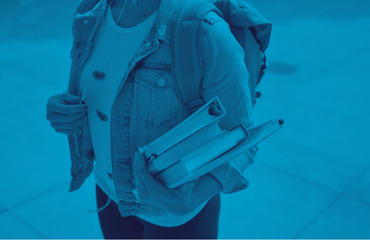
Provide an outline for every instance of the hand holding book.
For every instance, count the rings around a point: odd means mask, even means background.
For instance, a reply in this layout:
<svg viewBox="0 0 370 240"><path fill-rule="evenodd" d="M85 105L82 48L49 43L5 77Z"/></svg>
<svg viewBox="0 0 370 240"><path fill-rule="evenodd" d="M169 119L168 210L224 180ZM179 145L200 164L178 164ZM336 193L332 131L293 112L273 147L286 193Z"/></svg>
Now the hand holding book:
<svg viewBox="0 0 370 240"><path fill-rule="evenodd" d="M148 169L155 179L170 188L174 188L187 182L195 180L211 171L227 161L251 148L278 130L282 128L283 120L273 120L249 129L240 124L228 130L221 130L218 124L219 120L227 113L218 98L215 97L197 111L171 130L153 142L144 147L144 155L148 165Z"/></svg>
<svg viewBox="0 0 370 240"><path fill-rule="evenodd" d="M185 215L193 210L192 199L192 194L196 181L188 182L174 189L171 189L161 183L152 176L147 169L146 160L145 162L143 151L142 149L138 147L138 151L135 153L134 164L134 174L136 179L139 180L137 184L137 196L139 199L139 201L150 203L154 205L175 215Z"/></svg>

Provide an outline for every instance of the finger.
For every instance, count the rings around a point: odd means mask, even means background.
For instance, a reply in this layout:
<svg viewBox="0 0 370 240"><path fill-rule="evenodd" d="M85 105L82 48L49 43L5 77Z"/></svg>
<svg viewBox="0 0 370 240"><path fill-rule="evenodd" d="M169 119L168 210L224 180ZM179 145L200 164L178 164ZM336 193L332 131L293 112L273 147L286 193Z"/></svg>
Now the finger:
<svg viewBox="0 0 370 240"><path fill-rule="evenodd" d="M81 126L87 118L87 114L84 115L78 119L72 122L57 122L51 121L50 123L53 128L58 129L72 130L76 128Z"/></svg>
<svg viewBox="0 0 370 240"><path fill-rule="evenodd" d="M74 135L74 132L73 134L71 130L59 129L53 129L58 133L60 133L68 135Z"/></svg>
<svg viewBox="0 0 370 240"><path fill-rule="evenodd" d="M146 195L144 192L142 185L145 185L141 183L140 182L137 186L137 190L139 201L143 201L147 202Z"/></svg>
<svg viewBox="0 0 370 240"><path fill-rule="evenodd" d="M137 186L139 186L138 189L139 201L143 201L151 204L155 206L160 208L165 209L163 205L158 202L155 196L152 195L148 189L148 188L144 182L142 182Z"/></svg>
<svg viewBox="0 0 370 240"><path fill-rule="evenodd" d="M73 113L84 111L88 108L88 106L84 104L74 105L69 105L62 102L58 102L60 103L53 105L53 111L59 113L69 115Z"/></svg>
<svg viewBox="0 0 370 240"><path fill-rule="evenodd" d="M163 184L158 181L151 175L147 169L147 165L143 155L143 153L139 147L138 148L136 159L138 163L138 171L142 179L146 185L149 191L152 195L156 195L156 196L165 194L166 188L168 187L163 186Z"/></svg>
<svg viewBox="0 0 370 240"><path fill-rule="evenodd" d="M48 112L56 112L65 114L69 114L80 111L83 111L83 108L85 108L88 106L84 104L78 104L81 99L81 97L74 96L70 94L66 93L62 94L58 94L50 98L47 104L47 108Z"/></svg>
<svg viewBox="0 0 370 240"><path fill-rule="evenodd" d="M73 135L79 131L82 127L82 126L83 125L79 126L73 129L55 129L55 131L59 133L63 133L69 135Z"/></svg>
<svg viewBox="0 0 370 240"><path fill-rule="evenodd" d="M88 110L83 110L85 111L76 112L68 115L66 114L55 112L49 112L47 118L47 120L57 122L72 122L82 117L88 113Z"/></svg>
<svg viewBox="0 0 370 240"><path fill-rule="evenodd" d="M67 92L63 92L65 93L60 94L60 99L62 99L68 104L74 105L79 104L80 104L82 97L83 96L78 96L71 94Z"/></svg>
<svg viewBox="0 0 370 240"><path fill-rule="evenodd" d="M185 183L181 185L176 188L175 189L180 191L184 193L189 193L189 192L191 193L193 189L197 182L196 180L194 181L190 181L192 182Z"/></svg>

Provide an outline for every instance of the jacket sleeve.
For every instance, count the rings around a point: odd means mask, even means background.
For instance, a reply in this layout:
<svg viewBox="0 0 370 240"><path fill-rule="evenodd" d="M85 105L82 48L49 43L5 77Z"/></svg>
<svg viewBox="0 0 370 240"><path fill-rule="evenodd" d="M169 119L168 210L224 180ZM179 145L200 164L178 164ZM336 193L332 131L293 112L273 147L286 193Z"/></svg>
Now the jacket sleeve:
<svg viewBox="0 0 370 240"><path fill-rule="evenodd" d="M247 129L254 126L254 119L250 93L248 85L249 76L244 61L244 51L230 31L228 23L218 16L211 20L219 19L209 26L210 28L206 34L202 49L204 49L202 59L205 65L204 70L203 80L201 84L201 95L205 103L217 96L227 112L225 116L220 120L219 125L222 130L228 130L240 123L242 123ZM235 193L247 187L249 183L243 175L247 167L252 164L257 150L256 148L251 148L208 173L218 181L222 187L222 193Z"/></svg>

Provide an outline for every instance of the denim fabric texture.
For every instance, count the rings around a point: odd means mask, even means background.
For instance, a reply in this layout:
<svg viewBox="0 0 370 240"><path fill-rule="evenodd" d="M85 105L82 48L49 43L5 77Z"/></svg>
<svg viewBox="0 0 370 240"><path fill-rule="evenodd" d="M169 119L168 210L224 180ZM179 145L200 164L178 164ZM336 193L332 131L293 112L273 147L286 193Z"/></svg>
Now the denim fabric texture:
<svg viewBox="0 0 370 240"><path fill-rule="evenodd" d="M136 197L132 192L136 187L132 166L137 144L141 147L150 143L170 130L190 116L189 106L181 103L175 94L171 71L170 34L171 18L177 6L182 0L161 0L154 25L134 55L117 90L109 119L111 126L112 175L119 204L120 213L123 217L140 213L149 214L164 214L159 209L150 204L136 203ZM244 51L232 35L228 24L215 13L211 12L205 17L204 32L201 48L204 76L201 86L201 96L205 103L217 96L228 113L219 122L221 129L229 129L241 123L248 128L254 126L254 119L250 93L248 87L248 72L244 63ZM85 62L88 58L94 43L92 39L102 20L103 4L108 4L113 0L101 1L90 11L84 14L78 14L74 17L73 44L70 55L72 60L68 89L68 93L77 96L83 96L80 87L80 76ZM94 159L94 152L89 127L89 122L85 121L81 129L76 135L77 144L73 135L68 135L70 154L72 163L71 172L70 192L78 190L93 170L93 165L86 162L76 153L76 143L79 154L93 163ZM209 173L222 185L222 193L235 193L247 187L249 183L242 174L252 162L257 150L252 148L220 166ZM97 78L89 81L104 81L104 74L96 73Z"/></svg>

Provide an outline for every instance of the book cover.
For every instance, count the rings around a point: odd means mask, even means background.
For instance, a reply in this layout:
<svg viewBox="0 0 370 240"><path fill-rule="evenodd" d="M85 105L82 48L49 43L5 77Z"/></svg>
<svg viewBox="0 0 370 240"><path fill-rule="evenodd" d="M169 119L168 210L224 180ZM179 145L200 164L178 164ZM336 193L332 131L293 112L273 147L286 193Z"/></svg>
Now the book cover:
<svg viewBox="0 0 370 240"><path fill-rule="evenodd" d="M151 161L155 158L171 148L180 142L191 136L197 132L214 123L219 121L222 117L226 115L226 111L217 97L215 97L175 127L151 143L147 145L144 153L145 157Z"/></svg>

